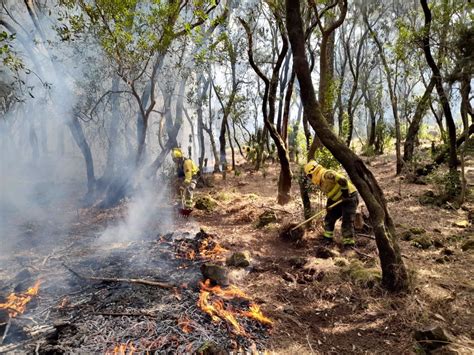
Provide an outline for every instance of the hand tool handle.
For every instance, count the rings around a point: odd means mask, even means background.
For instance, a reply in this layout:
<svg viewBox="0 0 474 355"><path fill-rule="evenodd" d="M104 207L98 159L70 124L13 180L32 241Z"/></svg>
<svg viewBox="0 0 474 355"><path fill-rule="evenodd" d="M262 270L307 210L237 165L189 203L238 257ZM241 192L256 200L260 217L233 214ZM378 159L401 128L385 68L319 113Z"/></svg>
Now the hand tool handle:
<svg viewBox="0 0 474 355"><path fill-rule="evenodd" d="M300 227L316 218L321 216L325 213L324 212L334 207L342 202L342 199L338 200L340 201L337 201L333 204L325 209L323 209L312 216L291 229L290 232L295 230Z"/></svg>

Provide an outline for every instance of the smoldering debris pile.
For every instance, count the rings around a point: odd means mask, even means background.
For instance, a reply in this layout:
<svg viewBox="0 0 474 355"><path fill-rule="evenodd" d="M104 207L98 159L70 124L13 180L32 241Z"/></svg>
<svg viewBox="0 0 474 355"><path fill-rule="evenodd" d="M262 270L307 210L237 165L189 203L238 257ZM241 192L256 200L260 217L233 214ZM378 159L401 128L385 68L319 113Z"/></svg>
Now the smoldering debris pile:
<svg viewBox="0 0 474 355"><path fill-rule="evenodd" d="M200 266L209 261L220 263L225 251L210 235L201 232L194 236L187 234L167 234L146 241L123 243L112 246L108 252L97 252L93 255L77 252L64 257L59 255L50 263L53 267L39 273L31 271L21 273L7 284L0 287L0 295L9 295L0 300L0 353L11 351L44 352L98 352L116 354L139 352L186 352L263 350L272 323L243 291L234 286L221 287L201 278ZM35 285L26 289L27 284Z"/></svg>

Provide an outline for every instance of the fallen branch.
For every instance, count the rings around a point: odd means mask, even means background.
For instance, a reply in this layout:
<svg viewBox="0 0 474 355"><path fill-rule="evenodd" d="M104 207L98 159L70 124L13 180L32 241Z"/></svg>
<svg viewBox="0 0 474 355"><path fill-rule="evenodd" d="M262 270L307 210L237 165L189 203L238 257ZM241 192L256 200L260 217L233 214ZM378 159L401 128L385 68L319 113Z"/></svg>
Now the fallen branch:
<svg viewBox="0 0 474 355"><path fill-rule="evenodd" d="M375 258L375 256L369 255L364 253L353 247L352 246L352 250L353 250L359 255L367 258L371 258L371 259Z"/></svg>
<svg viewBox="0 0 474 355"><path fill-rule="evenodd" d="M368 239L375 240L375 237L370 235L365 234L361 234L357 233L356 236L359 237L363 237Z"/></svg>
<svg viewBox="0 0 474 355"><path fill-rule="evenodd" d="M167 283L149 280L143 279L138 279L116 278L106 278L98 277L84 276L80 274L73 270L63 263L62 265L69 271L77 277L83 280L92 281L97 281L111 283L122 283L141 284L150 286L154 286L166 289L171 289L176 287L175 285Z"/></svg>

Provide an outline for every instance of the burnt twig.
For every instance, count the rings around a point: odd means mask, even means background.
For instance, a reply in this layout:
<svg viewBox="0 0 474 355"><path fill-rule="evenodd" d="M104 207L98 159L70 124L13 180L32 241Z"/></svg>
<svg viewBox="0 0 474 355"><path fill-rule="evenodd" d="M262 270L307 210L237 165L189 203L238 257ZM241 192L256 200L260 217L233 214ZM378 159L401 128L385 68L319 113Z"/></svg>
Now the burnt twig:
<svg viewBox="0 0 474 355"><path fill-rule="evenodd" d="M158 316L149 313L143 312L97 312L93 314L95 315L114 316L128 316L139 317L141 316L155 318Z"/></svg>
<svg viewBox="0 0 474 355"><path fill-rule="evenodd" d="M150 286L154 286L166 289L171 289L176 287L175 285L168 283L149 280L143 279L139 279L117 278L108 278L98 277L84 276L80 274L73 270L63 263L63 266L69 271L77 277L83 280L92 281L96 281L112 283L124 283L141 284Z"/></svg>
<svg viewBox="0 0 474 355"><path fill-rule="evenodd" d="M6 338L8 334L9 329L11 325L11 318L9 318L7 324L5 328L4 333L1 339L0 340L0 345L3 344L3 343Z"/></svg>

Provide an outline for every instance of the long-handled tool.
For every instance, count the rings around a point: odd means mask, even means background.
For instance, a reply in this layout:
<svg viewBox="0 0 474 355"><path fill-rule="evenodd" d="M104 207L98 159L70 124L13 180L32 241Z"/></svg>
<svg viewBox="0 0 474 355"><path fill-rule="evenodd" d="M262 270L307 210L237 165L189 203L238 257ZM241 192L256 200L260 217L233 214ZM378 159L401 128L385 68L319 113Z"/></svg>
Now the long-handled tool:
<svg viewBox="0 0 474 355"><path fill-rule="evenodd" d="M187 208L185 202L185 196L184 189L180 189L181 201L181 206L179 209L180 216L187 217L191 214L192 210L192 208Z"/></svg>
<svg viewBox="0 0 474 355"><path fill-rule="evenodd" d="M341 200L337 201L333 204L325 209L323 209L304 221L290 229L290 233L294 231L300 227L321 216L328 210L331 209L342 202L342 198Z"/></svg>

